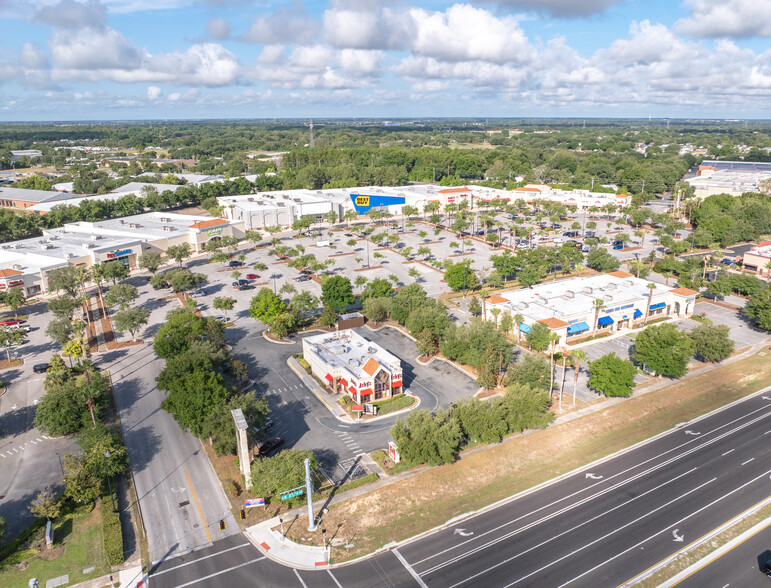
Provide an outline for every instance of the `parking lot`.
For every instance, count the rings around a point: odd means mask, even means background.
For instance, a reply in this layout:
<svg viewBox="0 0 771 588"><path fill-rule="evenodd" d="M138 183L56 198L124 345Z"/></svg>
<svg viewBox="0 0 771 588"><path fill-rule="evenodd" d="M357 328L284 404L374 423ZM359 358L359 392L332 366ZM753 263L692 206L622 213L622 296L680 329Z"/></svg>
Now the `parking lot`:
<svg viewBox="0 0 771 588"><path fill-rule="evenodd" d="M737 350L763 342L769 338L769 333L755 328L737 311L719 306L708 302L700 302L695 305L695 314L703 314L716 325L725 325L729 327L731 340L733 339ZM691 319L678 322L682 330L689 331L700 323Z"/></svg>

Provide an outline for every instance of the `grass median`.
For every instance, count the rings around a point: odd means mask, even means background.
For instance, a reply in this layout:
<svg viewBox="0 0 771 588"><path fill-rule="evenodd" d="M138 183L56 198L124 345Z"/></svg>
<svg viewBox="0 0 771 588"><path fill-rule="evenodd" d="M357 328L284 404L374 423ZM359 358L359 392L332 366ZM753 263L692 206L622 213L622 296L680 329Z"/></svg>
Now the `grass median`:
<svg viewBox="0 0 771 588"><path fill-rule="evenodd" d="M771 363L763 353L752 356L622 402L570 422L553 426L466 456L455 463L438 467L331 506L324 517L326 527L339 528L339 534L348 537L353 545L347 549L332 549L332 559L339 562L370 553L390 542L402 540L444 523L451 518L482 507L532 487L690 420L771 384Z"/></svg>

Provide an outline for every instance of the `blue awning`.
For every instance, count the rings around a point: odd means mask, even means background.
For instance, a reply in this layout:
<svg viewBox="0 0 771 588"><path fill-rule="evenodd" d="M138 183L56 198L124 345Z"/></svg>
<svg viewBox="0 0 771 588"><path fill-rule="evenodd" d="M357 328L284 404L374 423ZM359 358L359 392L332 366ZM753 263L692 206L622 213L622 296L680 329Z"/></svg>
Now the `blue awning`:
<svg viewBox="0 0 771 588"><path fill-rule="evenodd" d="M664 302L660 303L654 304L650 306L650 309L653 310L660 308L664 308L666 305Z"/></svg>
<svg viewBox="0 0 771 588"><path fill-rule="evenodd" d="M532 331L532 328L528 325L524 323L520 323L520 330L525 333L528 333Z"/></svg>
<svg viewBox="0 0 771 588"><path fill-rule="evenodd" d="M635 309L634 312L633 316L634 318L638 318L643 316L643 314L639 309Z"/></svg>
<svg viewBox="0 0 771 588"><path fill-rule="evenodd" d="M583 332L589 330L589 325L585 322L580 322L568 326L567 330L568 334L573 334Z"/></svg>
<svg viewBox="0 0 771 588"><path fill-rule="evenodd" d="M599 325L604 326L610 325L614 323L614 320L609 316L599 317L598 323Z"/></svg>

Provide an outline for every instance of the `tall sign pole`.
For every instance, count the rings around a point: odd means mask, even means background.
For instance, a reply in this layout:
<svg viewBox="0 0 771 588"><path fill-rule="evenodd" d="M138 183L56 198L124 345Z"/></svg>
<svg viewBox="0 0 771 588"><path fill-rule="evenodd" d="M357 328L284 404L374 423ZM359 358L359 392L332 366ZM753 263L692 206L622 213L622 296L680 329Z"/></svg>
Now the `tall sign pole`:
<svg viewBox="0 0 771 588"><path fill-rule="evenodd" d="M308 518L309 520L308 531L315 531L317 527L313 512L312 498L313 490L310 474L310 460L306 458L304 462L306 479L306 489L308 508Z"/></svg>

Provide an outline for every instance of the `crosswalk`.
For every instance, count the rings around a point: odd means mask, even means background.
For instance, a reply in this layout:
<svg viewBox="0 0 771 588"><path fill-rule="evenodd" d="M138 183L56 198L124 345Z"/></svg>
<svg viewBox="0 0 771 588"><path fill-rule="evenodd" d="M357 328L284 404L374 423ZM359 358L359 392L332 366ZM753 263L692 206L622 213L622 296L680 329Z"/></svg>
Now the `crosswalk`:
<svg viewBox="0 0 771 588"><path fill-rule="evenodd" d="M255 390L258 394L262 394L272 396L276 396L281 394L281 393L299 389L299 385L287 385L282 387L278 387L274 389L266 390L262 390L256 387Z"/></svg>
<svg viewBox="0 0 771 588"><path fill-rule="evenodd" d="M343 442L348 450L349 450L357 457L365 453L358 444L347 432L343 431L335 431L335 433Z"/></svg>
<svg viewBox="0 0 771 588"><path fill-rule="evenodd" d="M35 445L49 439L49 436L42 435L34 439L32 439L26 442L22 445L5 449L0 453L0 458L4 459L8 459L10 457L14 457L22 452L30 445Z"/></svg>

